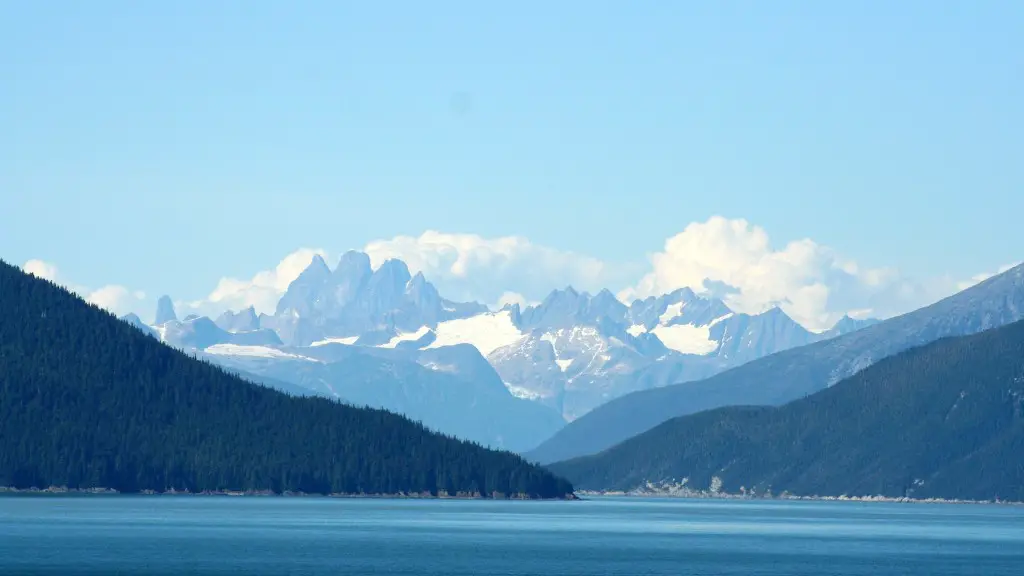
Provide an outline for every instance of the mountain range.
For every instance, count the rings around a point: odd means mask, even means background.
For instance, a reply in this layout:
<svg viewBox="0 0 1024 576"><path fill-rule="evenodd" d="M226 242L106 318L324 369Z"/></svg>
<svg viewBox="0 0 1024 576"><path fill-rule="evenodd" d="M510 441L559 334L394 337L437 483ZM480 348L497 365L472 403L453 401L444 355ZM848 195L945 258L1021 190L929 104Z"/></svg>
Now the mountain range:
<svg viewBox="0 0 1024 576"><path fill-rule="evenodd" d="M724 302L683 289L623 305L608 289L593 295L569 287L552 291L539 305L523 307L514 304L495 311L477 303L457 302L443 298L422 273L412 275L404 262L392 258L374 270L366 253L351 251L344 254L333 271L319 255L289 286L272 314L258 314L253 308L226 312L214 319L193 316L179 321L169 297L160 298L154 324L146 325L134 314L123 319L162 341L234 370L271 381L287 383L317 394L387 409L416 418L432 428L486 445L518 451L533 449L564 426L604 403L631 392L699 379L776 352L842 335L877 322L844 318L831 330L818 334L810 332L776 308L754 315L732 312Z"/></svg>
<svg viewBox="0 0 1024 576"><path fill-rule="evenodd" d="M548 469L573 481L578 488L597 490L633 490L688 494L716 492L735 494L789 494L801 496L869 496L1024 501L1024 335L1024 320L1003 327L968 336L946 338L890 356L825 389L782 406L730 406L674 418L598 454L551 465Z"/></svg>
<svg viewBox="0 0 1024 576"><path fill-rule="evenodd" d="M554 291L538 305L490 310L479 304L444 300L422 274L412 275L402 261L390 260L373 270L365 254L350 252L333 271L319 257L289 286L272 315L249 308L210 318L191 315L179 320L170 298L161 298L153 325L129 314L119 323L133 338L109 332L101 318L79 313L49 295L31 309L43 322L26 335L11 331L20 313L5 316L8 343L1 356L11 377L5 392L20 409L8 417L24 428L46 420L31 397L39 391L76 377L100 387L46 396L44 403L64 416L78 410L91 416L121 402L152 398L170 410L180 398L166 379L155 389L152 370L173 365L193 387L181 389L189 405L207 401L233 413L228 432L235 440L244 428L265 444L274 441L244 421L272 428L283 425L264 416L270 405L298 419L304 402L366 406L374 418L316 411L319 427L330 427L335 418L353 418L367 426L382 426L393 411L423 423L402 433L407 438L433 432L525 454L526 460L548 464L589 488L625 488L656 484L671 491L787 491L804 494L971 495L1005 497L1016 473L997 466L1018 443L1014 353L1024 309L1024 264L927 307L886 321L843 319L830 331L810 333L777 308L753 315L732 312L722 301L684 289L625 305L605 289L593 295L569 287ZM79 462L72 483L111 477L129 488L135 468L98 470L86 452L67 454L21 441L0 469L14 486L59 476L58 468L18 468L36 452ZM160 453L163 473L189 485L257 485L267 478L240 477L224 467L228 448L255 459L247 447L205 444L220 480L183 475L177 453ZM374 470L375 490L407 484L434 493L459 483L443 474L411 477L409 468L382 477ZM152 427L170 414L130 403L124 431L149 443L159 441ZM228 404L202 386L222 378L248 380L289 394L253 397L236 386ZM280 486L337 490L346 474L308 467L304 476L286 474ZM2 278L6 305L47 294L51 284L25 284L10 274ZM302 441L332 451L329 442L340 441L358 454L351 442L376 442L374 434L319 441L310 427L300 427ZM458 480L471 488L505 483L494 475ZM178 349L177 356L204 368L162 356L157 340ZM173 439L187 443L190 422L173 427ZM101 386L104 381L137 381L137 386L115 390ZM262 475L280 474L277 466L263 461L253 464ZM78 372L98 369L84 359L95 356L111 360L100 372ZM951 458L986 468L974 477ZM261 406L254 416L236 404L252 401ZM955 387L969 401L948 403ZM976 478L980 492L963 485L963 478ZM865 448L854 445L857 435L872 440ZM167 476L149 476L147 481L167 485ZM107 441L80 431L91 443ZM556 482L542 491L560 493ZM944 451L941 444L964 440ZM141 374L126 367L145 366Z"/></svg>
<svg viewBox="0 0 1024 576"><path fill-rule="evenodd" d="M608 402L567 426L527 456L535 461L548 463L597 453L674 417L731 405L780 405L827 388L888 356L944 337L966 335L1005 325L1024 318L1024 265L1020 265L927 307L828 340L781 352L750 362L703 380L636 392Z"/></svg>
<svg viewBox="0 0 1024 576"><path fill-rule="evenodd" d="M74 489L108 488L124 492L209 491L285 492L516 498L572 498L571 485L516 455L439 434L387 411L356 407L328 398L295 397L250 382L168 346L50 282L31 276L0 260L0 487L21 489L59 487ZM196 335L205 335L205 323L194 322ZM175 321L165 305L165 328Z"/></svg>

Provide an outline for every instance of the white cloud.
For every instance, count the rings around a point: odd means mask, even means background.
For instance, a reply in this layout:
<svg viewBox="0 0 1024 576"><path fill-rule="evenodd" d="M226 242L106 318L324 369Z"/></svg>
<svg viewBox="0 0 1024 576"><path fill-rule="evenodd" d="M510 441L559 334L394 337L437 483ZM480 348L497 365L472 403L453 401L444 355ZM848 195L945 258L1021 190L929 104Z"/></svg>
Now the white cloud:
<svg viewBox="0 0 1024 576"><path fill-rule="evenodd" d="M298 277L300 273L308 267L315 255L327 258L326 251L319 249L301 248L286 256L272 269L258 272L251 279L222 278L214 290L204 300L176 302L175 306L179 309L179 315L190 313L204 314L213 316L227 309L238 310L253 306L258 313L274 314L278 301L287 289L290 283Z"/></svg>
<svg viewBox="0 0 1024 576"><path fill-rule="evenodd" d="M596 291L608 285L621 286L639 270L635 265L616 265L592 257L534 244L525 238L514 236L487 238L474 234L456 234L428 231L417 237L403 236L370 242L364 248L375 268L388 258L399 258L406 262L413 273L420 271L437 286L442 295L453 300L473 300L483 302L498 302L507 292L522 295L524 299L539 300L553 289L571 285L580 290Z"/></svg>
<svg viewBox="0 0 1024 576"><path fill-rule="evenodd" d="M58 270L53 264L40 260L34 259L26 262L22 267L23 271L41 278L55 282L57 281Z"/></svg>
<svg viewBox="0 0 1024 576"><path fill-rule="evenodd" d="M140 291L132 291L120 285L107 285L95 290L79 285L67 282L63 277L56 265L37 259L33 259L26 262L21 268L26 272L54 282L79 295L89 302L105 309L119 316L132 312L146 299L145 293Z"/></svg>
<svg viewBox="0 0 1024 576"><path fill-rule="evenodd" d="M456 234L428 231L417 237L403 236L369 242L364 248L375 268L388 258L402 258L413 273L420 271L450 300L487 302L494 309L514 302L524 306L540 301L553 289L570 285L593 293L605 287L620 289L618 297L627 302L635 298L661 294L686 286L698 292L715 295L739 312L757 313L776 305L810 330L823 330L832 326L844 313L857 318L874 317L885 318L928 304L992 275L979 275L964 283L947 277L922 280L907 279L895 268L865 267L809 239L793 241L780 248L774 248L765 230L744 220L713 217L706 221L692 223L666 241L663 250L651 255L648 263L613 264L596 258L538 245L518 236L487 238L473 234ZM287 255L275 268L261 272L246 280L224 278L205 300L177 303L179 314L196 313L214 316L225 309L239 309L252 305L260 312L272 313L281 295L317 253L327 258L325 250L304 248Z"/></svg>
<svg viewBox="0 0 1024 576"><path fill-rule="evenodd" d="M727 219L716 215L705 222L690 223L683 231L667 240L662 251L650 256L650 271L635 285L621 292L619 298L628 299L665 293L684 286L702 293L708 280L733 288L722 297L730 307L740 312L757 313L776 305L806 327L813 330L827 329L846 312L862 317L871 315L883 318L927 304L955 291L953 285L947 281L915 282L901 276L897 270L890 268L866 268L809 239L793 241L779 249L773 247L765 230L742 219Z"/></svg>
<svg viewBox="0 0 1024 576"><path fill-rule="evenodd" d="M113 313L120 316L136 311L140 303L144 302L146 297L145 293L141 291L131 291L124 287L119 285L107 285L91 292L85 298L88 302L104 308Z"/></svg>

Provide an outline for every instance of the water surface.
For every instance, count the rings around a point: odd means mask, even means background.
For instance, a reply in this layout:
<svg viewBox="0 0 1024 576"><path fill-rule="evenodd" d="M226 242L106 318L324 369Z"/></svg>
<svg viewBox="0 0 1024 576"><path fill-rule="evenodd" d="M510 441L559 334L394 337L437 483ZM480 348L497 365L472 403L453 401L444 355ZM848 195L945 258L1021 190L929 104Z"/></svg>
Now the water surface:
<svg viewBox="0 0 1024 576"><path fill-rule="evenodd" d="M1005 506L829 502L740 501L612 498L573 502L514 502L253 497L20 495L0 497L0 574L322 574L326 575L383 574L455 576L596 575L937 575L948 574L1021 575L1024 564L1024 508Z"/></svg>

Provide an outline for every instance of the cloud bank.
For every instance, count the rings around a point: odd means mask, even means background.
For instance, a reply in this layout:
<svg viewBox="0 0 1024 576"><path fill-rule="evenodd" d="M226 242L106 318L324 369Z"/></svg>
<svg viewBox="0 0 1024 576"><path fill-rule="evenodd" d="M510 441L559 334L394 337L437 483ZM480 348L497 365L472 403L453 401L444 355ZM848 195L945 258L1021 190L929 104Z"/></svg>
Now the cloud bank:
<svg viewBox="0 0 1024 576"><path fill-rule="evenodd" d="M534 244L526 238L514 236L487 238L473 234L456 234L428 231L417 237L403 236L370 242L363 249L370 257L374 268L390 257L404 260L413 273L421 271L448 299L465 301L473 300L493 305L539 301L553 289L569 286L593 292L609 286L621 286L641 270L636 264L617 264L606 262L594 257Z"/></svg>
<svg viewBox="0 0 1024 576"><path fill-rule="evenodd" d="M720 298L737 312L758 313L776 305L808 329L819 331L830 327L843 316L886 318L921 307L1005 271L1012 265L964 279L942 277L923 279L908 278L895 268L863 266L810 239L797 240L775 247L766 230L745 220L715 216L703 222L691 223L643 261L614 263L590 256L535 244L525 238L514 236L488 238L478 235L428 231L418 236L402 236L372 241L363 248L375 268L391 257L405 261L413 273L422 272L447 299L482 302L496 309L515 302L523 306L541 301L552 289L568 286L594 293L603 288L613 289L624 302L688 287L700 294ZM221 312L253 306L258 312L272 314L288 286L318 254L331 263L338 258L319 248L301 248L284 257L275 267L257 273L247 279L224 277L205 298L175 301L180 317L192 313L214 317ZM138 310L146 295L114 284L94 290L71 287L90 301L119 314ZM28 272L59 282L63 280L54 264L32 259L22 267Z"/></svg>
<svg viewBox="0 0 1024 576"><path fill-rule="evenodd" d="M721 297L733 310L756 314L776 305L808 329L821 331L829 328L845 314L860 317L872 316L884 318L927 304L956 291L956 285L944 279L917 281L903 277L897 269L864 267L809 239L793 241L779 248L773 246L766 231L742 219L730 219L716 215L705 222L693 223L666 241L662 250L649 256L649 271L635 284L618 293L623 300L660 294L682 287Z"/></svg>

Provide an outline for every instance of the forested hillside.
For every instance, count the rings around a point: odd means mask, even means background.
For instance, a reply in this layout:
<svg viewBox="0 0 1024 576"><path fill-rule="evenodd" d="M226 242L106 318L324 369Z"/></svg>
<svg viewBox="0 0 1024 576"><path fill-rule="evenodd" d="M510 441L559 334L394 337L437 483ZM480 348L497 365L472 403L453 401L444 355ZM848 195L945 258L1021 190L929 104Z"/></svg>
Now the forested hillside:
<svg viewBox="0 0 1024 576"><path fill-rule="evenodd" d="M722 491L788 492L799 495L829 495L1024 500L1024 321L971 336L944 339L885 359L830 388L781 407L727 407L676 418L601 453L549 466L584 489L633 489L648 481L682 483L695 490L707 490L718 477Z"/></svg>
<svg viewBox="0 0 1024 576"><path fill-rule="evenodd" d="M148 490L262 490L319 493L474 493L559 498L571 495L572 485L512 454L490 450L428 431L418 424L388 412L348 406L322 398L297 398L248 382L173 349L60 288L0 261L0 486L24 488L56 485L72 488L104 487L129 492Z"/></svg>

